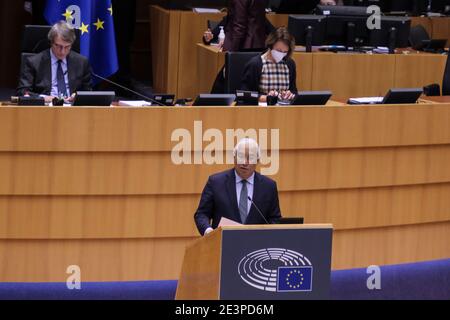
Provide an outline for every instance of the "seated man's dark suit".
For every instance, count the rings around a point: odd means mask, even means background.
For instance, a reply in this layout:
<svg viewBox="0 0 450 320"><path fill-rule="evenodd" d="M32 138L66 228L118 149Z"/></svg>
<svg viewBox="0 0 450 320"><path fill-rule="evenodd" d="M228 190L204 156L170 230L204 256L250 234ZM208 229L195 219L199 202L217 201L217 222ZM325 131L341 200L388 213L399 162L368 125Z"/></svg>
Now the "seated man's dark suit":
<svg viewBox="0 0 450 320"><path fill-rule="evenodd" d="M29 57L25 59L22 69L17 90L17 94L21 96L27 93L32 94L50 95L52 87L52 74L50 48L40 53ZM92 90L91 77L91 70L89 62L87 58L73 51L71 51L67 57L67 70L69 83L70 93L74 93L77 91L87 91Z"/></svg>
<svg viewBox="0 0 450 320"><path fill-rule="evenodd" d="M264 224L266 223L253 204L251 207L245 223L241 221L238 205L236 190L236 183L235 170L232 169L210 176L206 185L203 190L199 205L194 217L197 227L202 236L208 227L216 228L223 217L233 220L239 223L252 224ZM276 223L281 217L279 205L278 192L276 182L267 177L255 172L254 181L253 201L260 210L269 223Z"/></svg>

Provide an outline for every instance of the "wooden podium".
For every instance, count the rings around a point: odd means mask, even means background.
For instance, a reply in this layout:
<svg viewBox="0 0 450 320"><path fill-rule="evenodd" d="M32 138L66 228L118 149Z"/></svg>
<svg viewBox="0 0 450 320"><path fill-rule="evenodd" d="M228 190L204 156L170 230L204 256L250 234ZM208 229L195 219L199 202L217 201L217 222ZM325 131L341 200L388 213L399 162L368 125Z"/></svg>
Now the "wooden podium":
<svg viewBox="0 0 450 320"><path fill-rule="evenodd" d="M176 300L187 300L206 299L210 300L225 299L272 299L327 299L329 295L329 290L331 263L332 235L333 228L331 224L318 224L316 225L249 225L220 227L209 234L197 240L186 248L183 264L176 294Z"/></svg>

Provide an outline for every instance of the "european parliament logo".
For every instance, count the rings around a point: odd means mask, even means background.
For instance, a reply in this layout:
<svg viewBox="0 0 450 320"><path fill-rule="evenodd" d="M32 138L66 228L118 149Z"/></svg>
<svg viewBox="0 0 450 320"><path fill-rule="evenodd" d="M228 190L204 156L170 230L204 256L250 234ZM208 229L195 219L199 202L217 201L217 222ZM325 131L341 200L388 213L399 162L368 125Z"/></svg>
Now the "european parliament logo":
<svg viewBox="0 0 450 320"><path fill-rule="evenodd" d="M292 250L281 248L267 248L248 253L239 263L238 268L238 272L242 280L249 285L260 290L272 292L303 292L312 291L313 267L309 259L300 253Z"/></svg>

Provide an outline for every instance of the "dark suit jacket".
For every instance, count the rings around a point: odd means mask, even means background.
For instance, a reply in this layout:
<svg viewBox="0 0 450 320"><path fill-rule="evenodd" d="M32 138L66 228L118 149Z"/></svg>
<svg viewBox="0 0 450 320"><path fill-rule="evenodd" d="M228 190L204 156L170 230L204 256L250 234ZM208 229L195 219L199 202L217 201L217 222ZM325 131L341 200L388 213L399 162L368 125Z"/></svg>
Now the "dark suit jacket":
<svg viewBox="0 0 450 320"><path fill-rule="evenodd" d="M235 170L232 169L210 176L206 185L203 190L199 205L194 217L197 227L202 236L208 227L216 228L223 217L242 223L239 212L236 191L236 185ZM279 205L278 192L276 182L267 177L255 172L253 195L253 200L269 223L276 223L281 217ZM249 214L244 224L264 224L266 223L252 203Z"/></svg>
<svg viewBox="0 0 450 320"><path fill-rule="evenodd" d="M17 90L18 95L24 95L25 93L50 95L52 83L50 48L35 55L26 58L22 67L19 83ZM91 75L91 69L87 58L73 51L71 51L67 57L68 76L70 91L72 93L79 91L87 91L92 90Z"/></svg>
<svg viewBox="0 0 450 320"><path fill-rule="evenodd" d="M265 46L266 33L265 12L265 1L257 0L230 0L228 7L228 21L225 28L226 36L224 46L224 51L239 51L243 49L258 48L264 48Z"/></svg>

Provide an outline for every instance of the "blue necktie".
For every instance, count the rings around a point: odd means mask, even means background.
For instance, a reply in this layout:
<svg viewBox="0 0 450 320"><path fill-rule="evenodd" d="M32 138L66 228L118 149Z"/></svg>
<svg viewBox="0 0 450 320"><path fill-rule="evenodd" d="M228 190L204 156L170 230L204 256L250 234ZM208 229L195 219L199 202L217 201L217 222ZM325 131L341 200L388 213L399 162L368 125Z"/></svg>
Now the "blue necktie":
<svg viewBox="0 0 450 320"><path fill-rule="evenodd" d="M248 199L247 182L246 180L242 180L242 187L240 195L239 208L240 215L241 219L241 222L244 224L246 220L248 213L247 214L248 204Z"/></svg>
<svg viewBox="0 0 450 320"><path fill-rule="evenodd" d="M61 95L65 97L67 96L67 90L62 67L62 60L58 60L57 73L57 82L58 96L62 96Z"/></svg>

